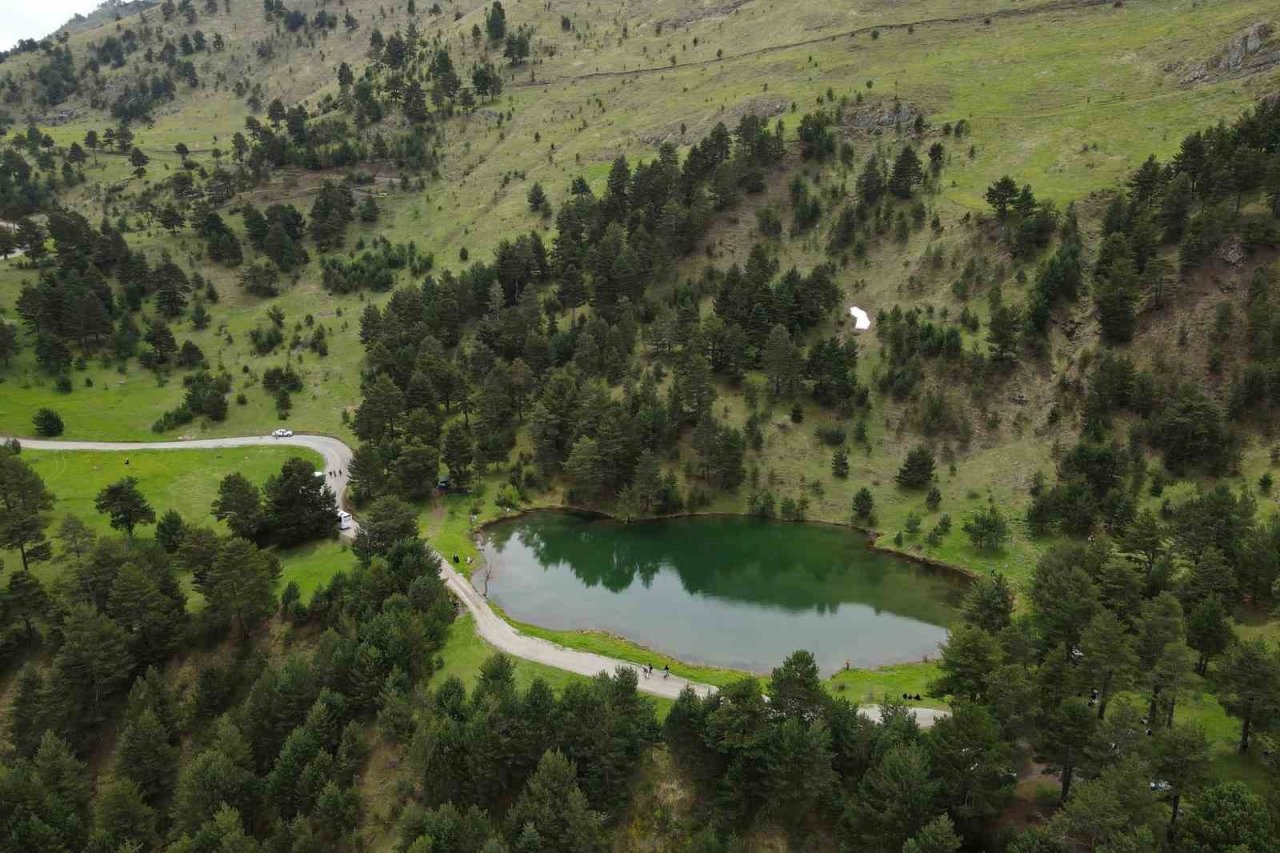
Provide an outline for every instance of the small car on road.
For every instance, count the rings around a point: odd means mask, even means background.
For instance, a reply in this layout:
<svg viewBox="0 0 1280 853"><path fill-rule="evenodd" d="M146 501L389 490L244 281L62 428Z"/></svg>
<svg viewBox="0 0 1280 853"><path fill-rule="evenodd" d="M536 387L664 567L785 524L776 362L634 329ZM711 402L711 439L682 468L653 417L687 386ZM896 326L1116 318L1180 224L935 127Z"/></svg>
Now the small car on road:
<svg viewBox="0 0 1280 853"><path fill-rule="evenodd" d="M292 430L285 428L277 428L272 433L273 437L278 438L292 437L294 434Z"/></svg>

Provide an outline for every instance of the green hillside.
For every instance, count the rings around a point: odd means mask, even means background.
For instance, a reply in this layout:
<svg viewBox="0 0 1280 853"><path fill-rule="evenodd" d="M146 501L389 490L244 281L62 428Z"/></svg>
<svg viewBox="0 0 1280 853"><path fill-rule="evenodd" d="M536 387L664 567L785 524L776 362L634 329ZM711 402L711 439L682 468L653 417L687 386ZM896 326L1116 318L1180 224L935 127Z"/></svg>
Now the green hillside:
<svg viewBox="0 0 1280 853"><path fill-rule="evenodd" d="M1198 849L1258 849L1278 821L1271 737L1280 723L1280 540L1274 479L1280 460L1280 36L1273 2L946 0L513 2L167 0L109 6L3 55L0 72L0 435L141 441L266 434L279 427L335 435L355 447L349 497L366 530L351 550L329 537L333 511L315 483L263 486L284 459L275 449L140 455L141 495L184 522L113 535L96 499L121 473L108 455L29 451L2 458L10 512L0 706L11 706L6 772L37 774L39 761L83 761L96 785L52 832L65 848L144 849L347 849L1175 849L1181 813ZM624 518L711 511L847 525L873 534L877 546L974 577L974 591L940 658L823 678L795 658L761 685L675 660L676 673L716 682L730 698L663 703L664 728L631 686L485 659L488 648L453 609L415 535L472 566L475 527L516 509L584 507ZM175 756L143 756L169 769L143 778L113 739L142 724L147 665L182 709L161 722ZM846 705L884 694L956 713L927 736L900 722L858 724ZM134 625L118 681L74 692L70 647L111 649L119 626ZM620 636L523 626L561 644L635 661L657 655ZM89 519L101 557L87 558L47 525L68 512ZM57 809L43 801L3 827L26 850ZM610 747L576 739L595 714L615 728ZM225 760L240 780L199 781L195 762ZM980 771L948 766L978 744ZM42 714L62 746L41 746ZM1215 837L1217 813L1244 815ZM31 472L56 496L42 505Z"/></svg>

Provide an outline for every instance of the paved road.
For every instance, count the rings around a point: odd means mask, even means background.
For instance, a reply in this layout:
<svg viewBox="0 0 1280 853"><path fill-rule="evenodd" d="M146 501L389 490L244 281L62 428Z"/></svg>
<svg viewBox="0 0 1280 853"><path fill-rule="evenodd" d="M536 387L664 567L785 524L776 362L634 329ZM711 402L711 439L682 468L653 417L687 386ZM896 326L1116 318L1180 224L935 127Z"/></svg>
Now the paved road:
<svg viewBox="0 0 1280 853"><path fill-rule="evenodd" d="M473 616L476 628L482 638L501 651L523 659L588 676L622 667L637 670L639 687L645 693L675 699L688 685L704 697L715 690L714 686L690 681L673 675L665 679L658 673L647 677L631 662L564 647L546 640L521 633L494 612L483 595L442 556L442 575L447 585ZM352 449L335 437L313 434L296 434L290 437L254 436L157 442L122 442L66 441L20 438L23 447L38 450L138 451L185 449L210 449L276 445L305 447L321 454L325 461L327 481L341 501L345 499ZM947 712L926 708L914 708L921 727L928 727ZM862 714L875 719L879 718L879 708L873 704L861 707ZM358 526L354 523L346 534L353 536Z"/></svg>

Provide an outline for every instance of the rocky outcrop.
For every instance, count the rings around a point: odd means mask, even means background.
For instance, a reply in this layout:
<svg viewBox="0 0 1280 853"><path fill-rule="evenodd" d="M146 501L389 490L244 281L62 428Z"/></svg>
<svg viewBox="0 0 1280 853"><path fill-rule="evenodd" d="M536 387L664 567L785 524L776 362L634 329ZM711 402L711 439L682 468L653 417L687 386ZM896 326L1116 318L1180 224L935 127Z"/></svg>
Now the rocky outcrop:
<svg viewBox="0 0 1280 853"><path fill-rule="evenodd" d="M890 100L866 102L846 111L844 115L844 125L852 130L863 133L878 133L895 130L910 130L924 111L914 104L894 98Z"/></svg>
<svg viewBox="0 0 1280 853"><path fill-rule="evenodd" d="M1218 81L1227 78L1254 74L1280 67L1280 41L1277 37L1274 25L1268 22L1256 22L1230 39L1212 58L1185 68L1180 79L1181 85L1192 85ZM1179 70L1175 65L1168 70Z"/></svg>

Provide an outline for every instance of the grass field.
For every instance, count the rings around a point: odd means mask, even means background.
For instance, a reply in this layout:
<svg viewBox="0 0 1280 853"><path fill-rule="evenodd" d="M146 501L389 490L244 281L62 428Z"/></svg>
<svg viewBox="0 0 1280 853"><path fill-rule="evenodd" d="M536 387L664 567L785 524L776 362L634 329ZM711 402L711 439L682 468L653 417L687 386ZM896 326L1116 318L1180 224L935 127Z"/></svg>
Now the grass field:
<svg viewBox="0 0 1280 853"><path fill-rule="evenodd" d="M136 477L141 491L158 514L173 508L189 523L215 527L225 532L225 525L212 518L211 507L222 477L231 472L238 472L260 486L271 474L277 474L284 462L295 456L321 465L320 456L304 448L246 447L211 450L113 451L54 451L24 450L22 456L37 472L56 496L55 515L75 514L102 532L109 530L108 520L94 509L94 498L103 487L126 476Z"/></svg>
<svg viewBox="0 0 1280 853"><path fill-rule="evenodd" d="M222 476L237 471L260 486L290 458L299 457L320 465L320 456L304 448L246 447L211 450L174 450L133 452L59 451L23 450L23 458L33 467L56 497L53 513L55 520L69 514L79 517L101 533L110 532L108 519L94 510L94 498L103 487L128 475L139 479L138 487L159 516L168 509L174 509L190 524L211 527L225 533L225 524L213 518L210 508ZM350 567L354 560L347 545L333 539L276 552L282 560L281 587L296 581L305 600L337 571ZM36 564L34 571L46 581L60 574L58 561ZM139 535L150 535L150 528L140 528Z"/></svg>

